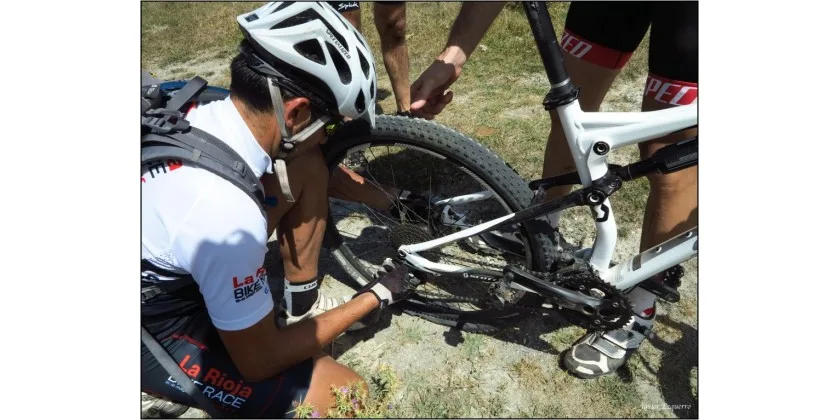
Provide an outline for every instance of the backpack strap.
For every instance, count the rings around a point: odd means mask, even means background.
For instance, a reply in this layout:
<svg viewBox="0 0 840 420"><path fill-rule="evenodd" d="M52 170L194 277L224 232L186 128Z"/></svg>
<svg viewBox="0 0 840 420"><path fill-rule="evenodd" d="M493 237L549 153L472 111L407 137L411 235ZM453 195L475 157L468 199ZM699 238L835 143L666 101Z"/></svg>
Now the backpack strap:
<svg viewBox="0 0 840 420"><path fill-rule="evenodd" d="M261 183L241 157L229 146L208 133L193 127L181 131L178 125L187 120L180 119L176 123L168 122L172 129L170 133L147 133L141 137L141 162L144 164L171 159L193 162L196 166L203 168L229 181L245 192L257 205L263 217L267 218L264 206L264 191ZM143 117L144 120L156 117Z"/></svg>
<svg viewBox="0 0 840 420"><path fill-rule="evenodd" d="M145 304L158 295L171 293L194 284L194 280L192 276L188 274L177 273L157 267L146 259L141 259L141 271L148 271L165 276L174 278L174 280L158 281L150 281L145 277L141 282L141 303Z"/></svg>
<svg viewBox="0 0 840 420"><path fill-rule="evenodd" d="M166 109L178 111L187 103L191 101L197 94L207 86L207 81L198 76L195 76L168 101L166 105Z"/></svg>

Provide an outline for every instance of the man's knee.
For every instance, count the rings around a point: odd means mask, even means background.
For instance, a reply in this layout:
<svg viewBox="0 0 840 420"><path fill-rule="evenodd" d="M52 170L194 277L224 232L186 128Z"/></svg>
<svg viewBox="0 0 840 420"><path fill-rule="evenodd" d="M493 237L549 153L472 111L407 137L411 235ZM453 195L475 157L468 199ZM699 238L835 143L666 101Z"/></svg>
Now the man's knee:
<svg viewBox="0 0 840 420"><path fill-rule="evenodd" d="M696 192L697 178L697 166L666 174L654 173L647 175L650 185L651 191L655 191L661 193L679 193L680 191L693 188ZM662 148L672 144L676 141L687 138L695 131L691 130L684 132L677 133L665 137L656 141L650 141L639 144L640 158L645 159L649 158L657 151Z"/></svg>
<svg viewBox="0 0 840 420"><path fill-rule="evenodd" d="M287 163L287 170L290 182L295 190L302 192L305 185L307 191L322 189L326 193L329 177L327 166L320 148L315 148ZM294 184L300 185L295 188Z"/></svg>
<svg viewBox="0 0 840 420"><path fill-rule="evenodd" d="M650 190L653 192L669 194L694 192L696 194L697 178L697 173L696 168L689 168L668 174L664 174L654 173L647 176L650 186Z"/></svg>
<svg viewBox="0 0 840 420"><path fill-rule="evenodd" d="M349 385L358 382L360 382L367 386L365 382L359 374L349 367L340 363L330 356L324 353L320 353L314 357L314 362L313 375L318 375L319 378L327 379L331 382L335 382L334 385Z"/></svg>
<svg viewBox="0 0 840 420"><path fill-rule="evenodd" d="M306 397L306 401L315 405L324 407L334 404L334 398L332 392L332 388L349 387L359 384L365 393L369 392L368 385L360 375L350 368L339 363L332 358L322 353L314 358L314 365L311 383L309 392Z"/></svg>
<svg viewBox="0 0 840 420"><path fill-rule="evenodd" d="M404 11L399 11L398 7L406 7L404 6L385 6L377 4L375 7L375 24L381 39L387 38L387 39L400 42L405 40L406 32L406 20Z"/></svg>

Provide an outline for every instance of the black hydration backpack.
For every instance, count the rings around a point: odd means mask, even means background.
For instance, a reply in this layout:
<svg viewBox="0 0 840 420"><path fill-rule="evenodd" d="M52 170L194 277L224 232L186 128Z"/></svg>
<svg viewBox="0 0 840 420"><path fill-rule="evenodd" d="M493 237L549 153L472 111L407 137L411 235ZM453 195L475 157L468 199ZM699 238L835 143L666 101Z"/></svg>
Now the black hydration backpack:
<svg viewBox="0 0 840 420"><path fill-rule="evenodd" d="M229 146L208 133L190 125L181 110L188 105L198 101L207 84L205 80L197 76L170 96L162 91L159 84L141 85L141 165L149 165L151 169L158 165L164 165L171 160L177 163L188 162L192 165L204 168L236 185L252 198L265 218L265 212L263 207L264 193L260 181L253 173L245 161Z"/></svg>
<svg viewBox="0 0 840 420"><path fill-rule="evenodd" d="M152 171L170 164L186 164L203 168L225 179L240 188L256 203L265 218L266 214L263 206L264 196L263 186L242 157L226 144L210 134L190 125L184 117L184 109L193 104L220 99L226 96L209 90L205 80L197 76L178 89L166 90L162 89L163 82L153 78L146 72L141 77L141 169L147 164ZM154 337L141 325L141 340L158 361L201 408L214 418L231 417L223 413L208 399L201 392ZM141 280L141 305L160 294L173 292L195 284L191 276L163 282L150 282ZM141 270L152 270L162 274L166 272L141 259Z"/></svg>

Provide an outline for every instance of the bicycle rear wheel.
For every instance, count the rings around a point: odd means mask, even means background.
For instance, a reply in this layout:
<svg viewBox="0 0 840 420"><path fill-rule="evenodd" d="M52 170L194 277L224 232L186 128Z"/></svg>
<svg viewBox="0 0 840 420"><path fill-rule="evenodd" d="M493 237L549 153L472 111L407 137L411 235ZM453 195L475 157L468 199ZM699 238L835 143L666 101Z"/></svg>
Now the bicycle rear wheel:
<svg viewBox="0 0 840 420"><path fill-rule="evenodd" d="M508 165L484 146L457 132L434 122L406 117L377 115L375 129L361 121L344 124L330 136L323 148L326 161L333 175L347 167L349 158L356 161L352 168L383 192L406 190L427 199L426 211L412 211L411 221L348 196L340 199L331 193L329 235L339 235L341 244L334 247L331 254L345 272L360 286L367 284L386 258L398 258L396 250L399 245L424 242L528 207L533 194L523 179ZM518 291L502 290L499 281L468 280L458 275L433 275L413 270L421 284L415 296L405 302L404 311L438 323L473 331L484 331L495 328L503 321L519 315L523 309L515 304L518 300L539 301L541 297ZM500 271L508 264L516 264L537 271L548 271L557 257L556 237L546 219L541 218L514 225L504 235L519 246L518 252L507 249L503 252L477 237L420 253L425 258L443 264ZM465 203L453 197L479 197L486 199Z"/></svg>

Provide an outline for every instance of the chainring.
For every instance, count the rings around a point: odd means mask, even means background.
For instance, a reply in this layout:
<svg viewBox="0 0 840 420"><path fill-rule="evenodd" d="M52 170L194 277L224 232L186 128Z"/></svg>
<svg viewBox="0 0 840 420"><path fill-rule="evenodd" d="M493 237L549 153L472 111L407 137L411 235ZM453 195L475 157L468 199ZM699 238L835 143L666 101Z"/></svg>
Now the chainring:
<svg viewBox="0 0 840 420"><path fill-rule="evenodd" d="M581 269L557 272L554 276L554 283L559 286L592 297L603 299L608 306L606 310L593 309L590 314L570 309L564 312L571 323L590 331L607 331L622 328L629 324L633 318L632 306L626 296L612 285L600 279L589 267Z"/></svg>

